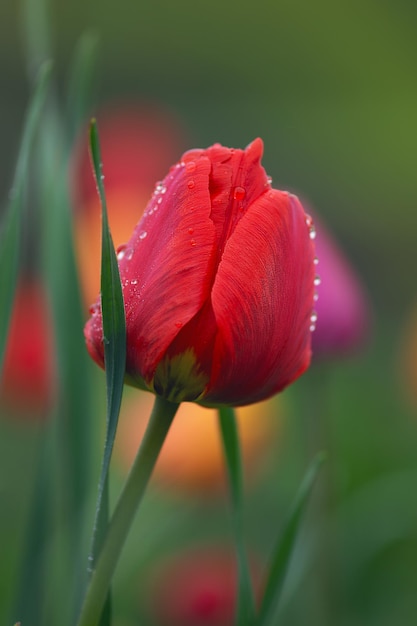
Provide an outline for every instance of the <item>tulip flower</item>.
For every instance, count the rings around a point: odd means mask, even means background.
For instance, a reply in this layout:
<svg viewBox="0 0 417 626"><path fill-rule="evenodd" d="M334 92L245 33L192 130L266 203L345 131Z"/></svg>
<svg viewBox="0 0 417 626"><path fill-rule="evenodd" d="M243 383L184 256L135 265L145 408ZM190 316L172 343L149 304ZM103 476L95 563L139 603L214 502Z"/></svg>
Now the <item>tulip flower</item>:
<svg viewBox="0 0 417 626"><path fill-rule="evenodd" d="M131 384L160 395L170 402L195 401L208 406L250 404L270 397L298 378L308 367L311 356L311 320L313 304L315 275L312 227L297 197L286 192L275 190L260 163L263 150L262 140L257 139L244 150L230 149L216 144L207 149L188 151L157 186L145 212L129 241L117 250L125 307L127 334L126 380ZM93 359L104 368L103 332L100 303L98 298L85 329L87 347Z"/></svg>
<svg viewBox="0 0 417 626"><path fill-rule="evenodd" d="M33 279L20 281L17 287L9 331L2 376L0 391L0 400L5 410L9 413L15 415L40 417L47 411L52 401L55 386L52 323L46 297L41 285Z"/></svg>
<svg viewBox="0 0 417 626"><path fill-rule="evenodd" d="M367 298L359 277L356 273L338 245L318 219L314 216L315 223L317 230L317 236L315 241L318 264L318 272L321 280L316 305L317 321L312 343L314 358L321 358L346 355L363 345L367 336L369 327L369 307Z"/></svg>

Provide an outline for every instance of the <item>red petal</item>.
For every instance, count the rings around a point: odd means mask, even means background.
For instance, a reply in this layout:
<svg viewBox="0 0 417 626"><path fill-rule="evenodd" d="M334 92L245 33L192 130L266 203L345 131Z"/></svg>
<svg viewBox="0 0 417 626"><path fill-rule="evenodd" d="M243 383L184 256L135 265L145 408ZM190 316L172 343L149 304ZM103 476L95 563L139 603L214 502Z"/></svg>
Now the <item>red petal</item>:
<svg viewBox="0 0 417 626"><path fill-rule="evenodd" d="M127 372L132 375L138 372L149 382L153 377L157 364L182 327L198 312L209 295L213 277L214 228L210 216L211 208L209 190L210 161L205 156L175 167L157 189L143 217L137 226L124 252L124 257L119 261L124 293L128 334Z"/></svg>
<svg viewBox="0 0 417 626"><path fill-rule="evenodd" d="M300 375L309 365L311 336L309 331L314 289L314 251L305 220L305 214L297 198L276 190L269 190L256 200L241 219L226 246L218 270L212 292L212 303L218 329L214 352L212 376L204 401L209 403L246 404L267 398L280 390Z"/></svg>

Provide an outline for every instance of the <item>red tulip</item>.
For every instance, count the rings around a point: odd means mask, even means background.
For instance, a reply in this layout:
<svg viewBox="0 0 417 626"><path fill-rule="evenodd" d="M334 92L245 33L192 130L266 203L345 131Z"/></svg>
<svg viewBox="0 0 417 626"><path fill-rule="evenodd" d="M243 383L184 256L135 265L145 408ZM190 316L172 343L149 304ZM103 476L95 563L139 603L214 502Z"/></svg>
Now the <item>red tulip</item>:
<svg viewBox="0 0 417 626"><path fill-rule="evenodd" d="M190 150L157 186L144 214L128 243L117 250L124 296L127 330L127 382L152 391L174 402L197 401L206 405L244 405L265 399L281 390L304 372L309 365L311 353L311 320L314 291L314 248L304 210L296 196L273 189L260 162L263 146L259 138L243 150L230 149L217 144L205 150ZM99 365L104 366L101 310L97 300L85 329L88 350Z"/></svg>

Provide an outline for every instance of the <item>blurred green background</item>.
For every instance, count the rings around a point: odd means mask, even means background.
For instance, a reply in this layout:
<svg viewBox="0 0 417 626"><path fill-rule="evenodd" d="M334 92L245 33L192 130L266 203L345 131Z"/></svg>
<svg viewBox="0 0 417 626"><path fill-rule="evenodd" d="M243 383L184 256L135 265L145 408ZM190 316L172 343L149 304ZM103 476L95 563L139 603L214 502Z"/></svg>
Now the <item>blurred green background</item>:
<svg viewBox="0 0 417 626"><path fill-rule="evenodd" d="M281 2L225 2L217 0L207 3L162 0L137 3L121 0L117 3L75 1L65 4L50 0L51 35L57 71L62 83L76 40L85 29L95 29L100 37L98 102L125 95L160 101L173 108L181 117L193 144L205 146L218 140L226 145L244 146L257 135L265 139L265 165L277 184L300 191L321 211L360 264L361 271L382 308L398 313L410 299L410 269L414 255L417 185L415 171L417 132L417 88L415 74L417 47L415 34L416 12L414 4L405 0L380 2L285 1ZM27 90L21 15L23 5L12 0L3 0L0 9L0 99L1 165L0 188L4 195L10 180Z"/></svg>
<svg viewBox="0 0 417 626"><path fill-rule="evenodd" d="M281 614L282 624L328 626L412 626L417 614L417 510L415 499L417 480L417 414L407 401L402 382L401 355L405 324L416 296L417 179L416 174L417 118L417 6L409 0L311 1L219 1L162 0L114 3L49 0L50 33L59 95L65 94L69 62L78 38L88 28L100 37L95 98L96 108L111 100L133 98L163 104L177 115L193 148L217 142L242 148L257 135L265 140L264 164L276 187L293 190L307 199L336 235L368 290L373 310L372 338L365 352L343 363L317 366L284 395L289 417L284 436L260 485L247 495L247 540L265 559L312 453L324 447L329 450L329 461L309 514L292 569ZM122 626L145 623L136 593L154 555L193 542L221 537L228 522L223 502L184 501L156 492L145 503L143 515L133 532L116 580L116 610ZM29 90L23 22L24 5L13 0L1 0L0 11L0 197L6 199L10 187ZM11 536L0 592L0 617L8 615L11 587L6 568L16 573L28 505L38 432L24 433L7 423L1 424L2 492L1 536ZM103 379L98 376L97 386L104 394ZM145 551L139 536L147 535Z"/></svg>

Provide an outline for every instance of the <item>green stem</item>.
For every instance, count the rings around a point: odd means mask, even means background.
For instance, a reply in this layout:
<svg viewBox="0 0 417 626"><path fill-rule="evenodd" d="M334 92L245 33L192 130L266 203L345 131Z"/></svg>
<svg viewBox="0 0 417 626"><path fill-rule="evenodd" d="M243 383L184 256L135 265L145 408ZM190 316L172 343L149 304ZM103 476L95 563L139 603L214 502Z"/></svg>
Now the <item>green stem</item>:
<svg viewBox="0 0 417 626"><path fill-rule="evenodd" d="M106 598L114 570L139 504L144 494L148 482L169 429L179 405L170 402L157 395L153 409L146 432L110 522L97 563L92 575L78 622L78 626L96 626L99 622L100 615Z"/></svg>
<svg viewBox="0 0 417 626"><path fill-rule="evenodd" d="M243 483L241 454L235 412L232 407L221 407L219 411L219 421L229 481L232 507L232 517L238 567L238 597L236 615L236 626L252 626L255 621L255 604L249 567L244 544L243 521Z"/></svg>

